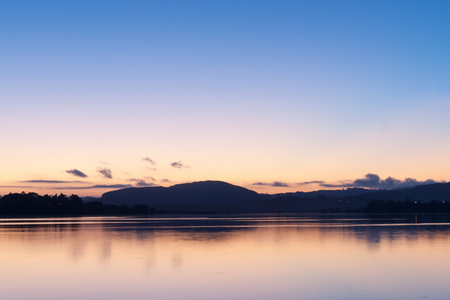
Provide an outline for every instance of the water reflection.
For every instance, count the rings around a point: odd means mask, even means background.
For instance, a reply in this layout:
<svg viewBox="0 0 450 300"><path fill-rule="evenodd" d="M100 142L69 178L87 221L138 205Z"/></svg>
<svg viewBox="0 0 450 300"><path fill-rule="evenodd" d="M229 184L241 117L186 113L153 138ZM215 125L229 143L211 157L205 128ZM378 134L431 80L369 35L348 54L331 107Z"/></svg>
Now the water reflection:
<svg viewBox="0 0 450 300"><path fill-rule="evenodd" d="M424 297L443 299L450 291L447 287L447 271L450 266L447 257L450 246L450 224L446 215L373 217L327 215L283 216L151 218L58 218L36 219L0 219L0 262L2 266L0 299L150 299L179 299L417 299ZM28 289L21 288L24 282L31 283Z"/></svg>

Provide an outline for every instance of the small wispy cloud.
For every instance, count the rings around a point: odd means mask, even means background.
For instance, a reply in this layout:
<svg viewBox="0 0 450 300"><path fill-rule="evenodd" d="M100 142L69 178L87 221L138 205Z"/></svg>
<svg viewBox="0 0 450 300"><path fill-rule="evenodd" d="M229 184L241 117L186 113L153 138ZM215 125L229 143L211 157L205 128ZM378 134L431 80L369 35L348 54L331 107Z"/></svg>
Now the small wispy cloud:
<svg viewBox="0 0 450 300"><path fill-rule="evenodd" d="M112 173L110 169L108 168L98 168L97 171L98 173L102 174L105 178L112 179Z"/></svg>
<svg viewBox="0 0 450 300"><path fill-rule="evenodd" d="M153 187L157 186L156 184L147 182L142 180L137 182L136 181L135 186L140 187Z"/></svg>
<svg viewBox="0 0 450 300"><path fill-rule="evenodd" d="M157 186L156 184L152 182L148 182L148 181L144 179L140 179L132 178L127 180L130 182L134 182L134 186L139 187L152 187ZM151 181L155 181L155 179L151 177L150 178L154 180ZM146 177L144 178L148 178L149 177Z"/></svg>
<svg viewBox="0 0 450 300"><path fill-rule="evenodd" d="M148 162L149 164L154 166L156 164L155 161L154 161L148 157L144 157L143 159L142 157L142 160Z"/></svg>
<svg viewBox="0 0 450 300"><path fill-rule="evenodd" d="M289 187L291 186L287 183L278 181L275 181L270 183L264 182L257 182L252 184L252 185L259 186L263 186L280 187Z"/></svg>
<svg viewBox="0 0 450 300"><path fill-rule="evenodd" d="M76 169L71 169L73 170L66 170L66 173L68 173L75 176L84 178L89 177L86 174L81 171Z"/></svg>
<svg viewBox="0 0 450 300"><path fill-rule="evenodd" d="M179 169L186 168L191 168L190 166L186 165L185 165L180 161L176 162L172 162L170 165L175 168Z"/></svg>

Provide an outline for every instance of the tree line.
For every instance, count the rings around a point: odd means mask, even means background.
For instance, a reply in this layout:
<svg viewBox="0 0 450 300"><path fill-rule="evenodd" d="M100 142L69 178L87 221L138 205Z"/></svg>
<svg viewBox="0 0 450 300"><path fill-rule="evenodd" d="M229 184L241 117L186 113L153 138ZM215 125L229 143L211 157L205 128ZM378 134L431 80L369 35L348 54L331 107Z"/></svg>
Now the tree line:
<svg viewBox="0 0 450 300"><path fill-rule="evenodd" d="M435 200L427 202L415 201L405 200L407 201L379 200L375 200L368 203L365 210L368 213L450 213L450 201L435 201Z"/></svg>
<svg viewBox="0 0 450 300"><path fill-rule="evenodd" d="M143 204L133 206L105 204L99 201L84 202L79 196L73 194L69 196L63 194L47 195L42 196L35 193L11 193L0 198L0 215L99 215L117 215L146 214L155 213L158 211ZM415 201L374 200L368 203L366 207L361 209L347 210L349 212L384 213L450 213L450 201L431 201L427 202ZM341 212L341 210L329 210L322 209L322 212Z"/></svg>
<svg viewBox="0 0 450 300"><path fill-rule="evenodd" d="M116 215L139 214L146 214L155 212L155 210L150 208L146 205L137 205L130 207L123 205L117 205L105 204L99 201L85 202L77 195L68 196L63 194L47 195L42 196L35 193L23 193L10 193L0 198L0 215Z"/></svg>

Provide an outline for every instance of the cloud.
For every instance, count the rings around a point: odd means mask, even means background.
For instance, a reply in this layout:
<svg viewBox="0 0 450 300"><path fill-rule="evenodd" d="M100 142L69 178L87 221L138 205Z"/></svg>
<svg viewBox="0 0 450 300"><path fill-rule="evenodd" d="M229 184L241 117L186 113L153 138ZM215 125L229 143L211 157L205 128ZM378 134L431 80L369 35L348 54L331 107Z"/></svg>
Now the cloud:
<svg viewBox="0 0 450 300"><path fill-rule="evenodd" d="M37 188L41 188L43 187L38 187L27 185L29 186L19 185L0 185L1 188L31 188L35 189Z"/></svg>
<svg viewBox="0 0 450 300"><path fill-rule="evenodd" d="M376 174L368 173L362 178L354 180L353 185L355 186L370 187L374 187L379 186L383 183L379 176ZM388 180L390 185L398 184L401 182L398 180L396 180L390 177L386 180Z"/></svg>
<svg viewBox="0 0 450 300"><path fill-rule="evenodd" d="M259 182L253 183L253 185L263 186L280 187L290 187L290 185L286 183L277 181L275 181L271 183Z"/></svg>
<svg viewBox="0 0 450 300"><path fill-rule="evenodd" d="M111 185L96 185L80 187L58 187L53 189L57 189L60 190L67 189L73 189L77 190L90 189L120 189L133 187L132 185L128 184L113 184Z"/></svg>
<svg viewBox="0 0 450 300"><path fill-rule="evenodd" d="M131 178L127 180L131 182L136 182L133 184L137 187L150 187L157 186L157 185L151 182L147 182L147 181L142 179ZM150 180L154 181L156 180L152 177L144 177L146 178L150 178Z"/></svg>
<svg viewBox="0 0 450 300"><path fill-rule="evenodd" d="M25 183L38 183L55 184L59 184L76 183L86 183L82 181L69 181L51 180L28 180L26 181L20 181L18 182Z"/></svg>
<svg viewBox="0 0 450 300"><path fill-rule="evenodd" d="M313 184L325 184L325 181L305 181L307 182L302 182L296 184L299 186L301 186Z"/></svg>
<svg viewBox="0 0 450 300"><path fill-rule="evenodd" d="M381 179L378 174L368 173L363 178L359 178L352 181L344 181L337 184L331 184L325 183L319 184L323 187L336 188L343 188L358 187L362 188L385 189L391 189L413 187L419 185L438 183L435 181L430 179L423 181L419 181L415 179L411 178L407 178L403 180L396 179L392 177L388 177L385 179Z"/></svg>
<svg viewBox="0 0 450 300"><path fill-rule="evenodd" d="M105 178L112 179L112 173L110 169L108 168L98 168L97 171L98 172L104 176Z"/></svg>
<svg viewBox="0 0 450 300"><path fill-rule="evenodd" d="M71 169L73 170L66 170L66 174L67 173L71 174L75 176L84 178L89 177L86 174L81 171L80 171L76 169Z"/></svg>
<svg viewBox="0 0 450 300"><path fill-rule="evenodd" d="M156 184L147 182L142 180L137 182L136 181L135 186L140 187L152 187L157 186Z"/></svg>
<svg viewBox="0 0 450 300"><path fill-rule="evenodd" d="M185 165L180 161L176 162L174 162L170 164L172 167L180 169L183 168L192 168L189 166Z"/></svg>
<svg viewBox="0 0 450 300"><path fill-rule="evenodd" d="M151 181L156 181L156 179L150 176L145 176L144 179L136 178L131 178L127 180L130 182L146 181L148 180Z"/></svg>
<svg viewBox="0 0 450 300"><path fill-rule="evenodd" d="M151 165L155 165L156 164L155 161L154 161L148 157L144 157L143 159L142 157L142 160L147 162L151 164Z"/></svg>
<svg viewBox="0 0 450 300"><path fill-rule="evenodd" d="M133 187L133 185L127 184L113 184L111 185L101 185L81 186L63 186L51 187L52 190L79 190L98 189L117 189L128 188ZM32 189L39 188L44 188L42 187L30 186L10 185L8 186L0 186L0 187L5 188L34 188ZM58 182L61 183L73 183L69 181L65 182Z"/></svg>

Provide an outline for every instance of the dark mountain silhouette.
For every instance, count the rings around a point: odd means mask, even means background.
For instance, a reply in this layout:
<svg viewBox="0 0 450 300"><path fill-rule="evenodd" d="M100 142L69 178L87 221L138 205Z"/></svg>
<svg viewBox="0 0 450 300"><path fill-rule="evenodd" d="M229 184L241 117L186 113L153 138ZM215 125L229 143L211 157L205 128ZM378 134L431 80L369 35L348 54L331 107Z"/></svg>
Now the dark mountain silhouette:
<svg viewBox="0 0 450 300"><path fill-rule="evenodd" d="M157 209L179 210L184 208L188 210L194 210L199 207L216 210L218 206L241 202L242 201L260 199L266 197L253 191L221 181L203 181L176 185L169 187L155 187L129 188L108 192L102 195L101 201L108 204L121 205L123 204L128 206L133 205L144 204Z"/></svg>
<svg viewBox="0 0 450 300"><path fill-rule="evenodd" d="M304 212L350 212L389 213L450 212L450 183L438 183L393 190L376 190L356 188L323 191L288 193L271 195L265 194L259 194L245 188L218 181L206 181L174 185L170 187L127 188L102 194L102 198L86 198L82 199L75 195L67 196L63 194L51 196L47 195L41 196L35 193L8 194L0 198L0 215L102 215L145 214L161 212L193 212L200 213L204 212L231 213Z"/></svg>
<svg viewBox="0 0 450 300"><path fill-rule="evenodd" d="M388 190L382 191L375 195L367 196L373 200L383 200L404 201L408 200L413 201L421 201L425 202L436 201L446 201L450 200L450 183L436 183L434 184L422 185L416 186L412 188L407 188L392 190Z"/></svg>
<svg viewBox="0 0 450 300"><path fill-rule="evenodd" d="M371 194L378 193L386 191L387 190L381 190L362 188L345 188L347 189L329 190L321 190L309 192L304 192L284 193L280 193L273 196L279 197L283 196L290 197L311 198L328 197L354 197L367 194Z"/></svg>
<svg viewBox="0 0 450 300"><path fill-rule="evenodd" d="M101 201L107 204L132 206L143 204L158 210L213 212L293 212L364 211L367 205L372 201L419 201L423 202L438 201L450 201L450 183L439 183L393 190L380 190L357 188L352 188L337 190L325 190L321 191L288 193L271 195L265 194L259 194L250 190L223 182L217 181L205 181L175 185L167 188L163 187L130 188L108 192L102 195Z"/></svg>
<svg viewBox="0 0 450 300"><path fill-rule="evenodd" d="M273 195L277 200L276 204L279 209L284 210L288 208L295 209L315 211L321 206L320 211L365 211L369 204L371 212L376 212L379 207L381 213L390 210L398 212L425 211L436 212L440 210L434 206L431 208L426 205L422 205L423 209L416 209L412 210L409 202L429 203L434 202L444 203L450 201L450 183L433 183L435 184L420 185L410 188L403 188L392 190L380 190L356 188L351 188L339 190L330 190L309 192L305 193L301 192ZM382 205L385 201L389 207L393 203L397 203L394 208L387 208ZM448 211L443 205L441 211ZM377 202L377 205L372 205L372 202ZM294 201L298 199L302 201ZM409 204L403 203L408 202Z"/></svg>
<svg viewBox="0 0 450 300"><path fill-rule="evenodd" d="M434 200L438 201L443 200L448 200L450 196L450 183L432 183L434 184L420 185L409 188L402 188L391 190L363 189L365 188L350 188L338 190L324 190L309 192L286 193L273 195L273 197L286 197L309 198L342 198L376 200L384 200L403 201L407 200L416 201L424 201L426 202Z"/></svg>

